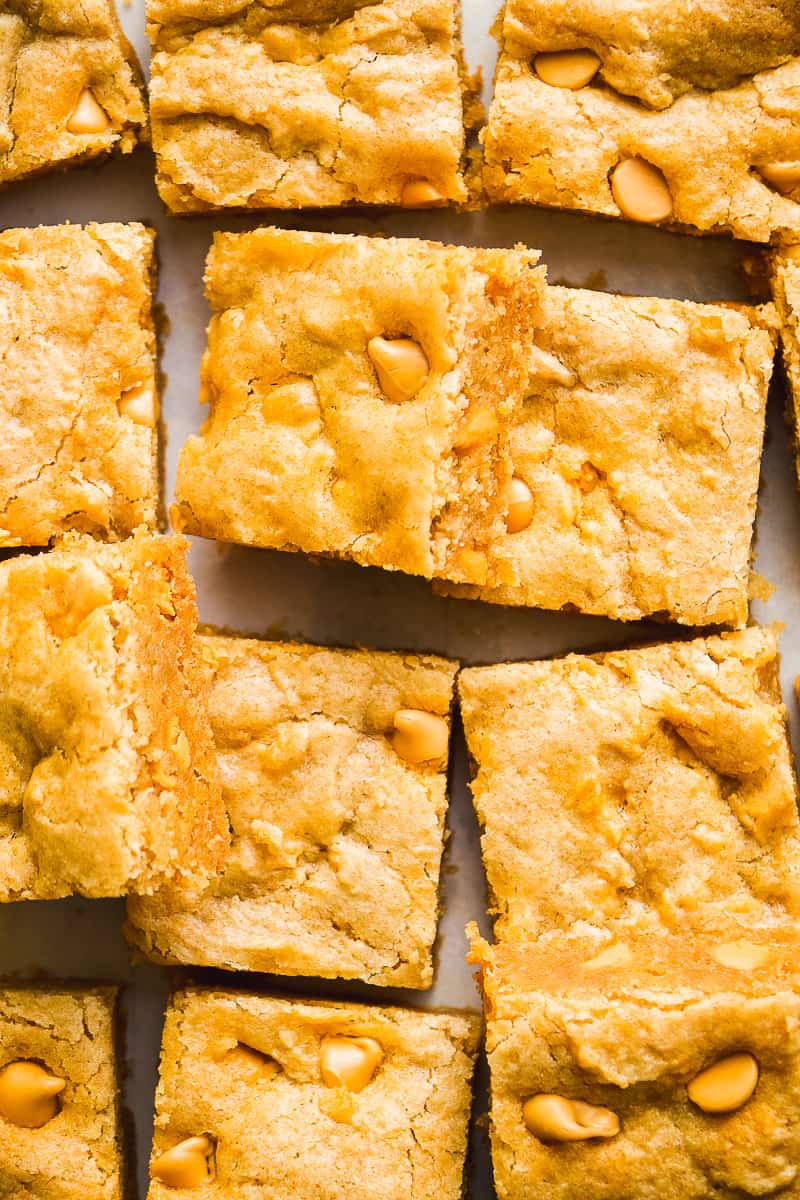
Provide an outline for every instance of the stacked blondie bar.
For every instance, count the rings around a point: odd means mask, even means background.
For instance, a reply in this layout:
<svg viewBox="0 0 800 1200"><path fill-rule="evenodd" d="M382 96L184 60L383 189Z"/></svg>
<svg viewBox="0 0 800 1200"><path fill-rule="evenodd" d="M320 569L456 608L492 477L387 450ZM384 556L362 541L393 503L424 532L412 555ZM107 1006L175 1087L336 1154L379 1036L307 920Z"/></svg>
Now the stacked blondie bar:
<svg viewBox="0 0 800 1200"><path fill-rule="evenodd" d="M152 53L148 119L142 75L108 0L10 0L0 7L0 184L153 141L158 193L171 214L387 205L410 210L524 201L773 244L750 275L771 280L772 296L738 304L615 295L552 283L536 250L264 227L214 234L204 277L212 314L200 379L207 420L180 448L173 504L164 504L154 229L138 222L5 228L0 233L0 903L125 897L125 934L133 953L170 971L147 1200L198 1191L223 1200L459 1200L482 1021L475 1012L414 1007L435 980L442 866L460 706L494 925L493 945L469 929L485 1007L494 1176L499 1200L719 1200L800 1195L800 834L797 787L778 674L777 632L750 622L751 563L767 404L778 338L800 415L800 12L793 1L678 0L669 13L649 0L507 0L496 20L501 50L487 126L462 50L458 0L146 0ZM326 647L201 626L186 536L331 559L418 577L433 595L496 606L678 624L683 637L602 653L472 667L426 652ZM0 1196L5 1200L123 1200L130 1190L117 988L13 981L0 987Z"/></svg>

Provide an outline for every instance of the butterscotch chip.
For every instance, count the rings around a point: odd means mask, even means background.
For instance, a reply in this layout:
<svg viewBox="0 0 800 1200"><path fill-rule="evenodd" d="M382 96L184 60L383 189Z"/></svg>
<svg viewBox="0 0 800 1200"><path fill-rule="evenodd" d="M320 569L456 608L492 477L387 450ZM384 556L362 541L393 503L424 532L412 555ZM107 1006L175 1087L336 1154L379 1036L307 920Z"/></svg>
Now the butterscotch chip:
<svg viewBox="0 0 800 1200"><path fill-rule="evenodd" d="M170 1187L186 1189L199 1187L212 1181L214 1176L212 1156L215 1150L215 1142L205 1135L191 1137L182 1141L161 1154L151 1162L150 1169L151 1177Z"/></svg>
<svg viewBox="0 0 800 1200"><path fill-rule="evenodd" d="M411 763L417 764L438 761L446 756L449 742L449 725L446 719L433 713L411 709L403 709L395 713L393 720L394 727L393 746L400 757Z"/></svg>
<svg viewBox="0 0 800 1200"><path fill-rule="evenodd" d="M720 1060L703 1071L687 1084L687 1092L691 1101L704 1111L710 1113L722 1113L731 1112L743 1106L755 1092L759 1076L758 1061L750 1053L738 1053Z"/></svg>
<svg viewBox="0 0 800 1200"><path fill-rule="evenodd" d="M760 165L757 169L762 178L772 187L782 194L787 195L800 188L800 161L785 161L781 162L774 162Z"/></svg>
<svg viewBox="0 0 800 1200"><path fill-rule="evenodd" d="M67 1085L65 1080L50 1073L38 1063L23 1060L11 1063L0 1070L0 1116L13 1124L27 1128L40 1128L54 1118L59 1110L57 1097Z"/></svg>
<svg viewBox="0 0 800 1200"><path fill-rule="evenodd" d="M753 943L745 939L720 944L712 948L710 952L713 958L723 966L746 971L761 967L767 963L771 955L770 948L766 945Z"/></svg>
<svg viewBox="0 0 800 1200"><path fill-rule="evenodd" d="M467 453L496 440L500 429L500 425L496 411L492 407L482 406L469 414L456 436L454 443L454 449L460 453Z"/></svg>
<svg viewBox="0 0 800 1200"><path fill-rule="evenodd" d="M534 59L534 69L541 80L551 86L576 90L586 86L595 76L601 64L599 56L589 49L571 50L539 53Z"/></svg>
<svg viewBox="0 0 800 1200"><path fill-rule="evenodd" d="M135 423L152 429L157 423L157 413L155 397L151 387L138 385L123 393L116 405L121 415L127 416Z"/></svg>
<svg viewBox="0 0 800 1200"><path fill-rule="evenodd" d="M523 1119L528 1130L544 1141L561 1142L574 1142L597 1138L612 1138L620 1132L619 1117L611 1110L554 1094L538 1094L527 1100L523 1107Z"/></svg>
<svg viewBox="0 0 800 1200"><path fill-rule="evenodd" d="M67 122L67 128L69 132L78 135L100 134L105 132L111 125L108 115L95 98L90 89L83 89Z"/></svg>
<svg viewBox="0 0 800 1200"><path fill-rule="evenodd" d="M404 207L415 208L439 206L447 203L448 198L437 186L428 181L419 179L410 181L404 185L401 196L401 203Z"/></svg>
<svg viewBox="0 0 800 1200"><path fill-rule="evenodd" d="M647 223L654 223L666 220L672 215L673 203L668 184L661 170L643 158L636 157L622 160L613 170L610 177L613 197L623 215L632 220Z"/></svg>
<svg viewBox="0 0 800 1200"><path fill-rule="evenodd" d="M320 1049L320 1071L323 1082L329 1087L345 1087L349 1092L359 1093L369 1084L384 1058L384 1050L376 1039L368 1037L329 1037L323 1038Z"/></svg>
<svg viewBox="0 0 800 1200"><path fill-rule="evenodd" d="M375 367L381 387L391 401L398 403L411 399L423 386L427 380L430 368L427 358L418 343L409 338L388 339L380 336L370 340L366 350Z"/></svg>
<svg viewBox="0 0 800 1200"><path fill-rule="evenodd" d="M517 476L509 482L507 493L507 501L506 528L509 533L520 532L528 527L532 521L535 507L533 494L530 488L524 480Z"/></svg>
<svg viewBox="0 0 800 1200"><path fill-rule="evenodd" d="M604 949L585 963L586 969L593 971L622 967L628 965L632 960L633 956L630 947L624 943L616 943Z"/></svg>

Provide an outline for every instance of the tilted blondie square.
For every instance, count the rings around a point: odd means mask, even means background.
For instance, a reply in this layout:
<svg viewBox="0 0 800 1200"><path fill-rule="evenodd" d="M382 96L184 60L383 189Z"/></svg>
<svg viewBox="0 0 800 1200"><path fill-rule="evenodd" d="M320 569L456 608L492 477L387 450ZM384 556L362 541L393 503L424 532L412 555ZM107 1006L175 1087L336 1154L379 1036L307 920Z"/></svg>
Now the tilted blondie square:
<svg viewBox="0 0 800 1200"><path fill-rule="evenodd" d="M741 633L601 654L472 669L460 674L459 689L469 753L478 766L471 790L483 829L483 850L500 938L530 936L570 926L714 929L722 921L748 927L800 915L800 829L797 796L778 681L776 641L771 631L751 627Z"/></svg>
<svg viewBox="0 0 800 1200"><path fill-rule="evenodd" d="M177 878L199 886L218 868L227 844L227 824L216 775L216 761L194 641L196 610L193 584L187 570L185 539L140 533L123 543L102 544L85 535L67 535L52 552L0 562L0 901L56 898L75 893L97 897L151 891Z"/></svg>
<svg viewBox="0 0 800 1200"><path fill-rule="evenodd" d="M424 988L433 982L432 949L437 930L439 873L443 848L450 711L456 665L436 658L263 642L208 634L199 639L202 655L213 676L209 707L233 841L230 857L201 897L186 897L173 889L148 898L129 898L129 937L148 957L159 961L298 975L356 978L375 984Z"/></svg>
<svg viewBox="0 0 800 1200"><path fill-rule="evenodd" d="M266 228L239 235L217 234L207 267L208 292L214 311L203 369L203 395L212 408L200 436L191 437L180 454L174 522L178 528L227 541L350 558L358 563L476 584L486 583L486 547L504 531L510 470L505 430L527 391L530 350L544 286L537 253L521 250L483 250L417 241L295 232Z"/></svg>
<svg viewBox="0 0 800 1200"><path fill-rule="evenodd" d="M774 252L770 259L772 289L780 320L783 357L791 395L795 432L796 446L798 453L798 471L800 475L800 244L784 246Z"/></svg>
<svg viewBox="0 0 800 1200"><path fill-rule="evenodd" d="M118 1096L115 1045L116 989L77 989L0 986L0 1194L16 1200L121 1200L126 1193L117 1102Z"/></svg>
<svg viewBox="0 0 800 1200"><path fill-rule="evenodd" d="M476 125L482 114L476 95L476 82L466 76L460 39L459 0L261 0L210 7L201 0L147 0L148 24L153 50L150 97L160 193L171 211L189 212L223 208L298 208L366 204L398 204L412 208L467 201L468 189L464 179L466 128Z"/></svg>
<svg viewBox="0 0 800 1200"><path fill-rule="evenodd" d="M589 938L546 939L538 944L479 948L487 1009L487 1045L491 1074L491 1129L494 1170L499 1200L685 1200L742 1200L746 1197L800 1196L800 942L796 925L790 929L755 932L748 942L712 943L685 938L641 935L602 949Z"/></svg>
<svg viewBox="0 0 800 1200"><path fill-rule="evenodd" d="M102 156L116 149L128 154L146 134L147 116L141 72L134 53L120 27L113 0L6 0L0 12L0 187L21 178L55 168L65 167Z"/></svg>
<svg viewBox="0 0 800 1200"><path fill-rule="evenodd" d="M496 603L577 609L628 621L654 615L691 625L742 625L747 620L751 553L768 389L774 360L774 308L737 308L651 298L630 298L589 291L548 286L531 356L529 394L508 438L514 478L506 527L487 544L487 584L456 593Z"/></svg>
<svg viewBox="0 0 800 1200"><path fill-rule="evenodd" d="M591 0L508 0L498 24L501 48L485 142L485 185L490 198L499 202L528 202L710 232L724 232L763 243L800 226L800 12L794 0L760 0L744 5L735 0L681 0L667 7L655 0L618 0L599 6Z"/></svg>
<svg viewBox="0 0 800 1200"><path fill-rule="evenodd" d="M159 515L158 416L155 336L153 322L154 232L138 223L13 229L0 233L0 547L44 545L59 534L72 529L114 539L128 535L140 525L155 526Z"/></svg>
<svg viewBox="0 0 800 1200"><path fill-rule="evenodd" d="M174 1188L202 1186L209 1198L269 1200L460 1200L472 1078L480 1023L477 1016L314 1001L301 1002L233 992L189 990L175 995L167 1013L156 1102L155 1136L148 1200L172 1200Z"/></svg>

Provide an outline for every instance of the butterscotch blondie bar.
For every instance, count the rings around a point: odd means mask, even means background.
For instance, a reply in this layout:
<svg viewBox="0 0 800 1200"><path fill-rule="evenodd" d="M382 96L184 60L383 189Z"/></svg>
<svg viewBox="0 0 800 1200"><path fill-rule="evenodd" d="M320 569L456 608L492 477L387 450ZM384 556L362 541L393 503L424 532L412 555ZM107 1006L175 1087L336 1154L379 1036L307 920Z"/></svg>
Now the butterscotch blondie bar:
<svg viewBox="0 0 800 1200"><path fill-rule="evenodd" d="M493 201L529 202L737 236L764 242L800 226L800 12L793 0L760 0L744 5L732 0L682 0L667 7L654 0L618 0L600 7L591 0L554 4L549 0L507 0L498 27L502 45L485 139L485 186Z"/></svg>
<svg viewBox="0 0 800 1200"><path fill-rule="evenodd" d="M457 592L499 604L573 608L626 620L656 615L691 625L742 625L747 618L751 551L768 389L773 367L775 313L773 308L728 307L652 298L629 298L578 289L547 287L532 357L529 395L508 436L514 475L506 527L487 544L487 584Z"/></svg>
<svg viewBox="0 0 800 1200"><path fill-rule="evenodd" d="M594 940L576 937L546 940L532 945L480 947L487 1009L487 1045L491 1074L491 1125L494 1171L499 1200L650 1200L743 1200L747 1197L800 1196L800 942L795 929L755 933L748 942L724 944L675 937L638 935L600 950Z"/></svg>
<svg viewBox="0 0 800 1200"><path fill-rule="evenodd" d="M125 1193L117 1105L117 1078L114 1029L116 990L15 987L0 988L0 1194L14 1200L121 1200Z"/></svg>
<svg viewBox="0 0 800 1200"><path fill-rule="evenodd" d="M214 311L203 369L203 397L212 407L200 437L191 437L180 454L174 520L178 528L227 541L345 557L360 563L476 584L486 583L485 547L505 529L506 489L511 477L504 427L521 404L528 382L530 350L544 285L535 252L451 247L427 242L295 232L266 228L242 235L217 234L207 267L208 292Z"/></svg>
<svg viewBox="0 0 800 1200"><path fill-rule="evenodd" d="M483 851L500 937L531 936L576 924L612 928L631 926L710 929L730 920L744 927L800 916L800 828L795 785L777 676L776 643L772 632L752 626L741 633L588 656L470 669L460 675L459 688L468 747L478 770L471 789L483 828Z"/></svg>
<svg viewBox="0 0 800 1200"><path fill-rule="evenodd" d="M117 149L129 153L145 132L147 119L141 74L134 52L122 33L112 0L5 0L0 10L0 186L32 174L93 159Z"/></svg>
<svg viewBox="0 0 800 1200"><path fill-rule="evenodd" d="M217 868L227 844L227 824L217 781L213 745L194 642L196 615L193 584L186 568L184 539L140 533L123 543L101 544L86 535L69 535L50 553L12 558L0 564L0 901L55 898L75 892L90 896L115 896L134 890L146 893L176 878L198 884Z"/></svg>
<svg viewBox="0 0 800 1200"><path fill-rule="evenodd" d="M171 1200L175 1188L203 1187L209 1197L246 1197L256 1200L458 1200L460 1196L479 1020L470 1014L424 1012L341 1003L303 1002L230 992L189 990L174 996L166 1017L158 1090L149 1200Z"/></svg>
<svg viewBox="0 0 800 1200"><path fill-rule="evenodd" d="M155 234L144 226L133 223L11 229L0 236L0 547L42 545L71 528L113 539L126 536L141 524L155 526L159 513L158 408L152 302Z"/></svg>
<svg viewBox="0 0 800 1200"><path fill-rule="evenodd" d="M234 846L222 870L199 899L172 890L128 901L129 934L136 945L155 961L209 965L223 968L363 979L374 984L427 988L433 979L432 949L436 934L438 881L443 847L450 709L456 665L434 658L261 642L223 636L202 636L200 650L213 677L209 706Z"/></svg>
<svg viewBox="0 0 800 1200"><path fill-rule="evenodd" d="M148 0L148 25L153 46L151 105L160 194L170 209L181 213L221 208L296 208L367 204L397 204L424 208L465 200L465 127L474 125L481 115L473 81L466 76L460 41L460 4L455 0L259 0L209 9L201 0Z"/></svg>

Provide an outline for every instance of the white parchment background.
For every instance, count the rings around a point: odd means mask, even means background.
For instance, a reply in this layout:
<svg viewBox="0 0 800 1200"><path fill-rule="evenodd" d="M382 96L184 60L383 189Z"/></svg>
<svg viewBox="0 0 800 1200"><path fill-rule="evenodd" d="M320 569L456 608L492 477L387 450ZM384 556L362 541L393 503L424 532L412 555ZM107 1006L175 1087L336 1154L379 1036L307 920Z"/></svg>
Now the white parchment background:
<svg viewBox="0 0 800 1200"><path fill-rule="evenodd" d="M499 608L433 597L424 582L342 564L311 565L300 557L196 542L191 555L202 620L254 633L324 642L440 652L470 663L539 656L585 647L596 649L666 633L647 625L626 626L598 619ZM510 245L520 241L541 249L551 281L616 291L703 300L746 298L738 264L753 248L724 239L681 237L640 227L544 211L516 209L468 215L381 212L372 217L278 215L276 223L324 230L417 235L467 244ZM170 321L162 363L168 378L164 411L168 427L167 496L171 497L178 449L199 424L198 375L208 313L202 290L203 263L214 229L248 229L260 221L255 217L173 219L164 214L154 187L152 154L145 148L128 159L20 185L0 195L1 227L70 221L144 219L158 228L161 266L159 298ZM168 986L186 974L131 966L120 931L122 903L77 901L0 906L0 974L29 977L113 979L123 983L127 1026L125 1102L134 1119L140 1196L144 1198L162 1012ZM781 374L773 387L758 520L757 569L778 587L770 603L753 605L755 619L784 623L782 681L797 740L796 706L790 688L800 668L798 605L800 598L800 512L783 412L787 401ZM459 733L455 757L437 981L430 994L392 992L390 997L418 1005L475 1005L477 999L470 970L464 962L466 921L484 918L485 898L476 827L467 789L465 759ZM490 80L496 51L488 32L499 0L463 0L468 61ZM277 990L381 998L387 993L359 986L246 977L245 984ZM479 1128L474 1133L469 1195L476 1200L492 1197L487 1151ZM121 10L124 24L146 65L143 0ZM486 1109L479 1091L476 1116Z"/></svg>

